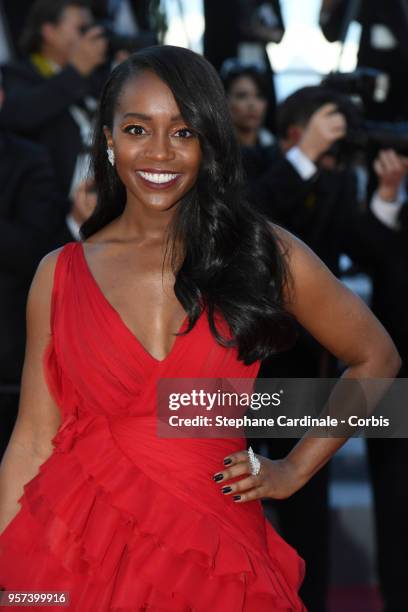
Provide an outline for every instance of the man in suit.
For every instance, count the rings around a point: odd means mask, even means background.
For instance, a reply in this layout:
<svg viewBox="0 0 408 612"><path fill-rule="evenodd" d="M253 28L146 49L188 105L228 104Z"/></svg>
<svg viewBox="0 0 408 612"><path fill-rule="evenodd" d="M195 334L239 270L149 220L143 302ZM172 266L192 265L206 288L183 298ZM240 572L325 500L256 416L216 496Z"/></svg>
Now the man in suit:
<svg viewBox="0 0 408 612"><path fill-rule="evenodd" d="M68 210L66 201L61 200L56 188L51 162L46 148L18 137L0 127L0 291L2 298L0 302L0 414L0 458L4 452L16 418L19 398L19 388L25 349L25 309L28 292L34 272L40 260L52 247L55 234L61 228ZM0 85L0 108L3 98L3 91Z"/></svg>
<svg viewBox="0 0 408 612"><path fill-rule="evenodd" d="M91 27L92 16L84 0L36 0L28 16L23 38L26 59L4 66L4 84L6 99L0 114L0 125L45 146L50 153L59 189L66 196L71 195L84 177L87 169L88 153L92 132L92 122L102 81L108 73L105 63L107 43L101 27Z"/></svg>
<svg viewBox="0 0 408 612"><path fill-rule="evenodd" d="M323 32L327 39L332 42L338 40L344 30L344 21L352 4L357 5L354 18L359 21L362 27L362 32L358 54L358 66L375 68L388 74L390 87L386 102L377 102L369 99L365 100L367 118L374 120L389 121L408 120L408 93L405 84L408 71L408 0L393 0L389 2L381 0L323 0L320 21Z"/></svg>
<svg viewBox="0 0 408 612"><path fill-rule="evenodd" d="M336 93L321 87L309 87L298 91L281 104L278 110L278 128L279 144L272 147L259 163L259 152L251 150L244 152L249 197L268 217L291 230L315 250L334 274L339 275L338 261L340 253L347 253L371 274L374 290L372 306L401 350L408 321L406 302L408 296L407 249L402 236L398 236L387 224L384 212L396 196L403 163L389 160L389 151L380 152L376 163L380 183L367 209L359 210L356 177L352 168L337 167L332 155L326 155L346 133L347 119L335 103L340 99ZM380 574L388 612L407 609L401 573L405 567L408 545L405 526L401 522L402 512L408 512L408 496L401 480L401 474L407 466L406 440L368 440L368 446L377 508ZM290 498L276 503L285 538L304 556L309 569L300 593L310 610L324 612L328 581L328 481L329 469L326 465L302 490ZM336 362L309 334L301 331L299 340L293 348L262 362L259 378L337 377ZM283 457L297 441L288 439L269 440L271 458ZM391 549L398 553L392 558Z"/></svg>
<svg viewBox="0 0 408 612"><path fill-rule="evenodd" d="M377 249L379 256L372 264L370 271L373 283L372 309L390 334L402 358L402 367L398 376L404 378L408 377L408 215L407 193L408 159L389 149L379 155L374 165L379 182L378 189L373 198L378 219L387 233L383 242L378 242ZM368 459L374 498L377 562L379 580L384 602L384 612L397 612L408 609L408 595L405 583L406 569L408 565L408 489L405 484L408 470L408 440L404 438L376 439L366 439Z"/></svg>
<svg viewBox="0 0 408 612"><path fill-rule="evenodd" d="M325 168L324 153L346 133L346 119L333 103L335 98L333 92L320 87L308 87L296 92L278 107L277 120L278 143L266 148L243 148L249 200L270 219L288 228L313 248L335 275L339 273L339 256L346 226L346 220L357 205L355 176L352 172ZM326 464L303 489L288 499L274 502L283 535L305 560L308 569L300 593L307 608L316 612L326 612L329 577L329 521L328 496L329 464ZM335 376L335 362L311 335L300 328L298 340L293 348L268 359L261 364L258 378L314 378ZM269 457L274 459L284 457L298 441L293 439L273 439L262 441L267 444ZM255 449L261 440L251 440Z"/></svg>

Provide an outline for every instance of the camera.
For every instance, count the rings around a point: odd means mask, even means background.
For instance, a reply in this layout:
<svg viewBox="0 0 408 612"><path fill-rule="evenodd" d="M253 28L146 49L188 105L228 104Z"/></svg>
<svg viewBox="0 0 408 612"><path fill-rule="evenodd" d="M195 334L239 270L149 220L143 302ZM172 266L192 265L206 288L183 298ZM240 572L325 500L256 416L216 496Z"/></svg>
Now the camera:
<svg viewBox="0 0 408 612"><path fill-rule="evenodd" d="M381 71L369 68L360 68L351 73L332 73L321 82L323 86L333 91L334 102L338 105L339 111L345 115L347 123L347 135L343 140L335 144L341 157L349 158L356 152L362 151L371 156L375 156L379 149L391 148L402 154L408 154L408 122L387 122L369 121L364 118L364 104L367 100L379 102L383 102L387 97L389 85L388 76Z"/></svg>

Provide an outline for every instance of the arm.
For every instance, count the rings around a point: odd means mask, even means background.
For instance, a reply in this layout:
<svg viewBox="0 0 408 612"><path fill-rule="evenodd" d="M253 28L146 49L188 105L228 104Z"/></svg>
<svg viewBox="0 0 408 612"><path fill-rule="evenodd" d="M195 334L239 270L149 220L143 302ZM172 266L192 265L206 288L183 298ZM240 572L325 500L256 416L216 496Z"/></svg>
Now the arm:
<svg viewBox="0 0 408 612"><path fill-rule="evenodd" d="M256 2L251 3L246 0L238 2L238 7L240 18L239 28L242 36L249 39L265 44L272 42L279 43L282 39L284 32L284 27L280 7L280 2L276 0L269 2L264 2L259 7Z"/></svg>
<svg viewBox="0 0 408 612"><path fill-rule="evenodd" d="M322 1L319 19L319 24L325 37L329 42L333 42L339 40L340 35L348 4L345 0L322 0Z"/></svg>
<svg viewBox="0 0 408 612"><path fill-rule="evenodd" d="M401 194L401 189L406 178L408 167L408 158L397 154L393 149L381 150L374 163L374 167L379 182L377 191L374 193L370 203L371 210L378 220L391 230L398 230L399 226L398 219L401 209L404 204Z"/></svg>
<svg viewBox="0 0 408 612"><path fill-rule="evenodd" d="M44 352L50 339L50 310L54 271L58 250L51 253L42 260L33 279L27 302L27 337L25 358L22 376L19 409L17 419L9 442L0 466L0 532L8 525L20 509L18 501L22 494L24 485L36 475L41 464L51 455L53 448L51 441L56 433L61 421L60 411L50 393L44 376L43 363Z"/></svg>
<svg viewBox="0 0 408 612"><path fill-rule="evenodd" d="M349 290L329 272L327 268L305 244L284 230L278 229L290 252L290 266L294 280L294 289L288 303L289 309L297 319L319 342L348 366L341 378L349 379L392 378L396 376L401 366L401 359L388 333L360 298ZM287 457L288 465L293 468L301 486L307 482L349 438L316 438L304 437L295 447Z"/></svg>
<svg viewBox="0 0 408 612"><path fill-rule="evenodd" d="M91 76L95 69L104 62L107 43L106 39L101 37L102 29L98 27L94 27L84 34L72 51L69 63L58 73L51 77L30 83L27 77L26 71L18 67L6 67L4 74L4 87L6 94L0 115L2 125L9 129L24 133L28 133L38 129L49 120L57 117L70 106L90 93L92 86Z"/></svg>
<svg viewBox="0 0 408 612"><path fill-rule="evenodd" d="M282 228L275 226L275 230L287 252L292 278L291 291L286 290L286 307L306 330L322 345L349 366L341 378L357 379L374 378L392 378L397 374L401 365L401 359L388 333L362 301L342 284L304 243ZM248 452L242 451L229 456L231 467L223 471L222 485L228 479L243 475L243 479L231 484L229 495L240 494L239 503L265 497L284 499L303 487L346 441L349 437L325 438L310 437L306 434L283 460L273 461L261 456L261 472L256 476L249 475Z"/></svg>
<svg viewBox="0 0 408 612"><path fill-rule="evenodd" d="M378 180L378 185L371 197L369 204L364 211L359 211L357 206L351 206L342 235L342 248L354 261L367 270L369 274L373 274L378 267L382 268L391 262L397 244L402 244L405 238L399 221L404 205L404 192L401 188L406 177L408 159L397 154L392 150L381 150L374 162L374 167ZM350 202L355 201L351 194L347 198L345 193L344 200Z"/></svg>

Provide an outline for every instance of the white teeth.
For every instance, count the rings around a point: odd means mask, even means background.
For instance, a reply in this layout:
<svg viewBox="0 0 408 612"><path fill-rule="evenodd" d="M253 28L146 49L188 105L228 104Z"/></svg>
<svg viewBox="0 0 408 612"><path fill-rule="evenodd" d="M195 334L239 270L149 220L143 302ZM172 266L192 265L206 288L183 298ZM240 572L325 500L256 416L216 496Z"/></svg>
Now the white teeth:
<svg viewBox="0 0 408 612"><path fill-rule="evenodd" d="M144 179L154 183L160 184L169 182L176 178L179 174L159 173L151 173L139 171L138 174L144 178Z"/></svg>

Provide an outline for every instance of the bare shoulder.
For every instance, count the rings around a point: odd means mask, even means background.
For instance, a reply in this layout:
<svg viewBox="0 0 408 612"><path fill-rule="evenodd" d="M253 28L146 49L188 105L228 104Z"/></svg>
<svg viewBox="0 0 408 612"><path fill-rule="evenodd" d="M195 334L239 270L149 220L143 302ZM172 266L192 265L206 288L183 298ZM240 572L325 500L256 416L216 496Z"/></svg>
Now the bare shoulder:
<svg viewBox="0 0 408 612"><path fill-rule="evenodd" d="M283 255L287 257L290 264L293 265L297 262L302 261L302 259L309 258L315 259L324 265L308 245L288 230L278 224L268 221L268 225L280 248Z"/></svg>
<svg viewBox="0 0 408 612"><path fill-rule="evenodd" d="M46 274L54 271L56 263L60 254L66 245L64 245L56 249L55 249L47 254L41 259L37 269L37 271L40 271L44 274Z"/></svg>
<svg viewBox="0 0 408 612"><path fill-rule="evenodd" d="M296 296L304 295L307 289L316 291L317 287L327 287L327 282L333 289L336 285L340 290L342 286L340 282L329 269L326 265L306 243L289 231L276 223L268 222L271 231L276 241L280 251L286 262L288 273L288 281L285 285L284 290L285 297L288 304L294 304L296 301Z"/></svg>
<svg viewBox="0 0 408 612"><path fill-rule="evenodd" d="M52 451L51 441L61 421L61 415L60 410L50 392L46 381L43 361L46 349L52 336L51 325L51 308L55 269L60 254L64 246L50 252L42 258L36 269L29 291L26 310L26 345L24 362L21 380L21 391L19 404L18 415L12 437L12 443L46 459Z"/></svg>
<svg viewBox="0 0 408 612"><path fill-rule="evenodd" d="M27 322L29 326L34 317L37 327L39 319L43 321L44 325L48 326L50 318L51 303L55 277L55 272L56 266L59 256L66 245L64 245L48 253L40 260L31 283L27 301Z"/></svg>
<svg viewBox="0 0 408 612"><path fill-rule="evenodd" d="M46 254L40 261L37 267L30 289L30 295L37 293L39 298L46 298L48 294L50 294L53 285L55 270L58 258L65 245Z"/></svg>

